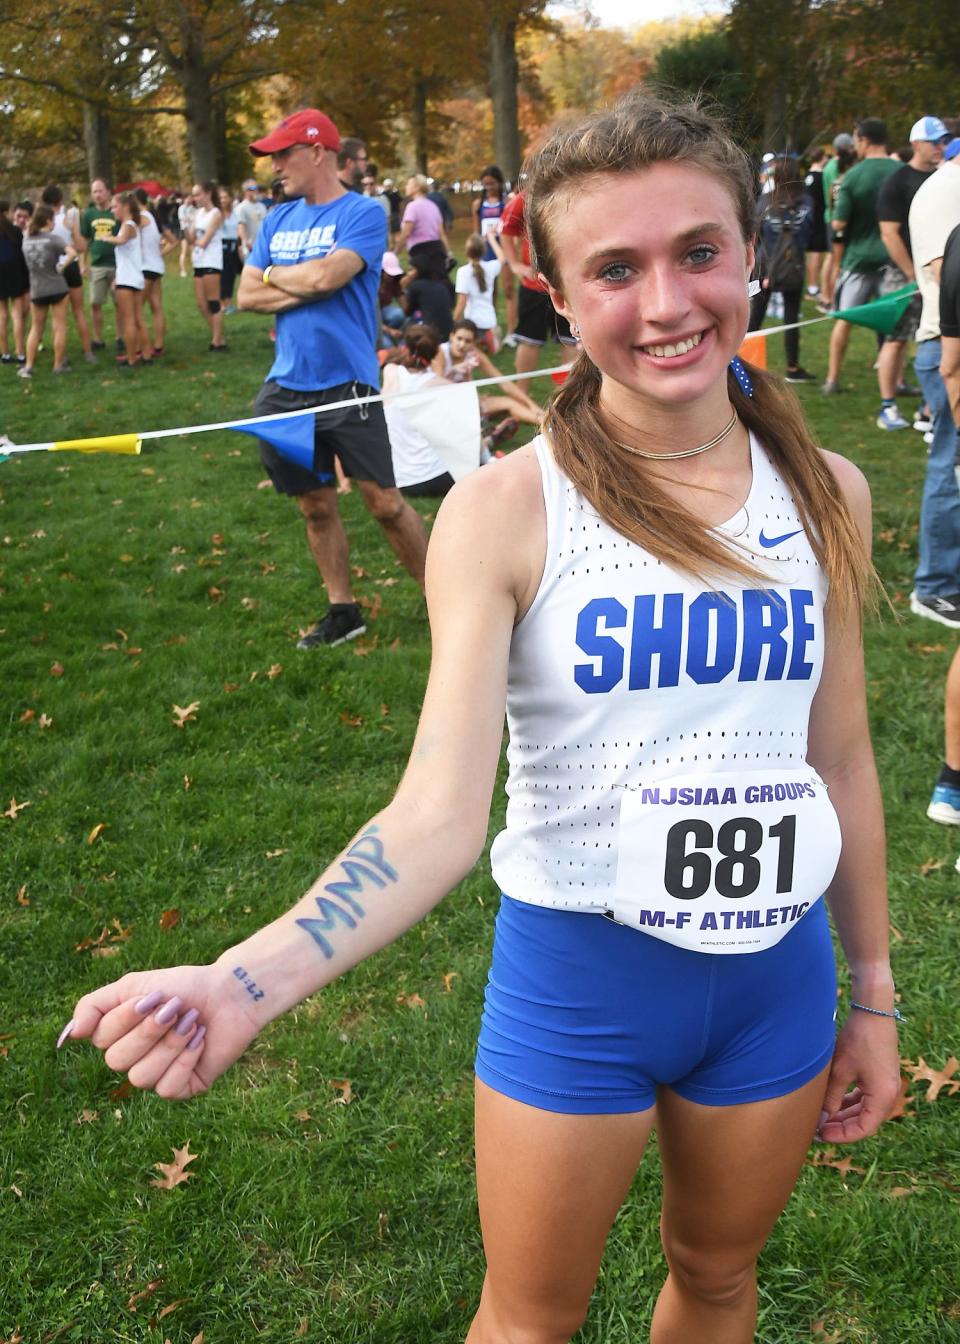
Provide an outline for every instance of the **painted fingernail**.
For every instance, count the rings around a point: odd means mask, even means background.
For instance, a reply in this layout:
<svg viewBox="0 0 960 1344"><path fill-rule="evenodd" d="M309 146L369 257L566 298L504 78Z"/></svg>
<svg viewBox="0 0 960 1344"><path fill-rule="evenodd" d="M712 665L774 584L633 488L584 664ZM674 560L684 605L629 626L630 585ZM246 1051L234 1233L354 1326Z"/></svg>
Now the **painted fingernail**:
<svg viewBox="0 0 960 1344"><path fill-rule="evenodd" d="M62 1030L56 1042L56 1048L59 1050L71 1034L75 1023L74 1019L71 1019Z"/></svg>
<svg viewBox="0 0 960 1344"><path fill-rule="evenodd" d="M187 1050L196 1050L202 1042L206 1034L207 1030L206 1026L201 1025L186 1047Z"/></svg>
<svg viewBox="0 0 960 1344"><path fill-rule="evenodd" d="M164 992L159 990L149 993L134 1004L134 1011L140 1014L146 1014L156 1007L164 1000L165 996Z"/></svg>
<svg viewBox="0 0 960 1344"><path fill-rule="evenodd" d="M154 1020L158 1025L167 1026L171 1024L177 1017L182 1006L182 1000L177 996L173 996L154 1016Z"/></svg>
<svg viewBox="0 0 960 1344"><path fill-rule="evenodd" d="M190 1031L199 1015L199 1010L195 1009L190 1009L183 1017L177 1025L176 1030L176 1034L180 1036L186 1036Z"/></svg>

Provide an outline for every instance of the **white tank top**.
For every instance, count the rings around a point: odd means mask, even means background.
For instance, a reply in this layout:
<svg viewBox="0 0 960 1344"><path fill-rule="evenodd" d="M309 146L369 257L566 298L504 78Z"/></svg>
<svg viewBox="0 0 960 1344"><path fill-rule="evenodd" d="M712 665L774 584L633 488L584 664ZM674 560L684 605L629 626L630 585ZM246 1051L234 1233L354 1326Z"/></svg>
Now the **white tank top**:
<svg viewBox="0 0 960 1344"><path fill-rule="evenodd" d="M222 228L218 228L204 248L194 244L192 252L192 260L194 268L223 270ZM202 238L206 231L215 207L197 210L192 224L196 239Z"/></svg>
<svg viewBox="0 0 960 1344"><path fill-rule="evenodd" d="M116 261L115 285L143 289L144 285L141 234L136 225L132 225L135 234L128 241L115 247Z"/></svg>
<svg viewBox="0 0 960 1344"><path fill-rule="evenodd" d="M744 508L716 531L747 546L771 582L754 588L727 577L711 588L663 563L606 524L557 467L544 435L534 441L541 472L547 527L545 567L535 600L513 634L509 664L507 711L509 734L506 826L495 839L490 856L494 878L510 897L538 905L588 912L616 912L623 799L644 800L653 819L640 825L638 835L694 815L708 788L738 781L732 795L739 803L768 785L770 800L795 797L795 778L815 776L806 763L808 719L823 663L823 609L827 586L788 490L759 443L751 435L752 485ZM697 880L696 838L682 834L678 884ZM664 866L656 855L646 865L659 881ZM654 935L682 942L672 929L650 928ZM751 946L698 947L702 951L757 950ZM728 833L727 849L746 843ZM642 862L634 885L645 888ZM763 936L776 942L786 929ZM734 885L747 870L733 869Z"/></svg>
<svg viewBox="0 0 960 1344"><path fill-rule="evenodd" d="M153 215L145 207L141 212L141 228L142 264L143 270L162 275L165 271L165 264L161 252L161 238L159 228Z"/></svg>

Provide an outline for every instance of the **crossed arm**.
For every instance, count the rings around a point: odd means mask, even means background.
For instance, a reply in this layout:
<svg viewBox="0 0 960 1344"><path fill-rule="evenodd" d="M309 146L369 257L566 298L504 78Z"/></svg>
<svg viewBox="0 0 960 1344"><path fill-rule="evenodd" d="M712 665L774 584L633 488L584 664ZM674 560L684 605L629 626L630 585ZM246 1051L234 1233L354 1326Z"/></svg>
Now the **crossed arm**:
<svg viewBox="0 0 960 1344"><path fill-rule="evenodd" d="M264 283L264 270L247 262L242 269L237 301L239 309L268 313L288 311L305 303L316 302L339 290L364 268L366 263L359 254L347 248L334 250L324 257L291 264L277 264L270 267L269 283Z"/></svg>

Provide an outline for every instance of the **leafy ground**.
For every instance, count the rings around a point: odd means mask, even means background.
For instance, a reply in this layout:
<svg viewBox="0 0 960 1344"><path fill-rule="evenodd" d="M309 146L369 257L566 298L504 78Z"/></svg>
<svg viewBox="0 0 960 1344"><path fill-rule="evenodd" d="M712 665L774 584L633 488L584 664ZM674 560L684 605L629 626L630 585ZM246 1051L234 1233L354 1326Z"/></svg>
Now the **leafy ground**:
<svg viewBox="0 0 960 1344"><path fill-rule="evenodd" d="M425 608L353 494L343 502L371 632L358 647L301 655L293 639L324 607L293 506L265 489L252 441L223 433L162 441L137 458L40 455L0 466L0 642L4 693L0 730L0 1084L2 1091L0 1340L233 1344L257 1340L453 1344L462 1337L482 1279L471 1160L471 1065L496 899L485 860L430 918L378 958L275 1025L209 1097L180 1108L123 1089L88 1047L52 1048L77 995L130 968L210 957L290 904L396 784L412 734L429 658ZM802 389L811 420L825 444L850 455L875 487L879 565L900 618L869 623L870 707L888 810L895 967L908 1019L902 1052L918 1072L903 1117L847 1156L818 1151L763 1256L760 1340L927 1344L960 1339L957 1095L927 1078L960 1054L957 835L923 817L942 747L942 686L955 638L907 612L925 450L920 434L877 431L872 336L855 333L839 399ZM5 369L0 425L17 442L201 422L246 413L271 356L265 321L247 314L228 318L230 357L211 357L186 281L167 281L171 328L164 366L132 375L102 365L53 379L46 355L31 386ZM651 1156L615 1226L584 1344L636 1344L664 1272L656 1232L659 1173ZM823 373L827 324L803 333L803 362ZM156 1163L177 1167L176 1148L190 1178L168 1189ZM177 728L173 708L198 702L191 720Z"/></svg>

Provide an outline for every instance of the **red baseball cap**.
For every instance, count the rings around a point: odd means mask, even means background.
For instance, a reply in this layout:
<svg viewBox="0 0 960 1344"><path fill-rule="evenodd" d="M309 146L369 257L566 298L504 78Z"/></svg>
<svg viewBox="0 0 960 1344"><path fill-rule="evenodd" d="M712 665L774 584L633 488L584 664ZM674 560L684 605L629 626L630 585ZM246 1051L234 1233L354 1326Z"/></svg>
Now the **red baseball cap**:
<svg viewBox="0 0 960 1344"><path fill-rule="evenodd" d="M271 133L249 145L250 152L255 156L267 156L300 144L319 145L326 149L339 151L341 142L339 132L331 119L317 109L309 108L295 112L283 120Z"/></svg>

